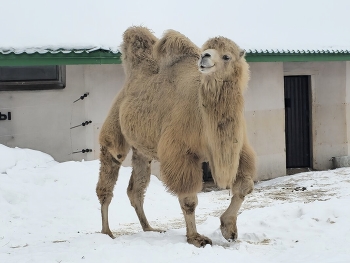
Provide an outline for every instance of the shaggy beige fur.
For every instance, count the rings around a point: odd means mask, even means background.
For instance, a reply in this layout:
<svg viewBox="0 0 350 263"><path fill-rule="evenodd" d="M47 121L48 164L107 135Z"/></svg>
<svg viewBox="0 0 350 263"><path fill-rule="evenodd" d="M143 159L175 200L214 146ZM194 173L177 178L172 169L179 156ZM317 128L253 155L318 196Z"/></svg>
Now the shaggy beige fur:
<svg viewBox="0 0 350 263"><path fill-rule="evenodd" d="M170 30L158 41L148 29L141 27L131 27L123 35L122 58L126 76L124 87L115 100L100 132L101 156L100 176L96 189L101 205L102 221L102 232L113 237L108 224L108 207L113 195L113 190L120 166L131 146L133 147L133 170L128 189L128 194L131 203L134 207L144 231L161 231L150 227L143 210L143 200L150 176L150 162L154 159L160 162L161 176L165 185L170 192L177 195L185 218L188 242L198 247L211 244L211 240L197 233L195 221L195 209L198 203L197 194L202 188L202 162L209 161L211 166L214 179L221 188L231 187L233 195L230 206L221 217L221 230L224 237L229 240L237 239L237 229L236 225L237 213L245 196L253 190L253 179L255 175L255 155L247 140L243 109L244 105L243 94L249 78L249 69L244 57L244 52L231 40L221 37L209 39L203 46L203 52L186 37L178 32Z"/></svg>

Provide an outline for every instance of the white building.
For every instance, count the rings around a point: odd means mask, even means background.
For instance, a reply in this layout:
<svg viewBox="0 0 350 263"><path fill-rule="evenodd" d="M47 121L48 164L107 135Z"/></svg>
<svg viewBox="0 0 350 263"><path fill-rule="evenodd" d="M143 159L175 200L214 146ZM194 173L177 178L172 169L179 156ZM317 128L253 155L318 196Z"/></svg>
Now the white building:
<svg viewBox="0 0 350 263"><path fill-rule="evenodd" d="M234 40L248 51L246 57L251 69L251 79L245 97L249 137L258 156L258 180L286 175L286 167L307 167L318 170L328 169L332 167L331 157L350 155L350 113L349 109L350 95L350 34L343 34L349 18L341 15L350 4L344 0L342 9L333 7L337 1L319 6L320 10L310 13L308 25L302 15L315 6L311 2L302 9L295 7L298 1L275 7L273 12L268 8L274 1L262 6L261 1L250 0L254 8L248 14L230 13L228 8L222 10L224 14L214 14L214 24L205 30L199 30L190 23L198 18L192 16L193 12L188 10L176 21L171 20L175 14L167 12L161 13L163 20L151 19L149 14L142 16L142 3L138 8L138 16L133 20L131 4L127 3L119 10L124 10L122 23L112 32L107 21L119 22L118 17L109 21L115 14L107 8L104 15L99 3L75 13L67 9L68 22L54 22L46 36L37 17L49 18L48 10L41 12L27 20L29 15L24 11L17 16L24 29L37 28L39 32L22 31L22 36L17 34L18 24L7 23L0 44L0 143L8 146L28 147L49 153L58 161L90 159L98 158L99 151L98 138L99 131L113 99L123 85L124 75L117 46L120 42L123 31L132 24L144 24L155 30L173 28L185 34L199 45L209 37L218 34L224 35ZM209 15L208 9L202 6L196 11ZM294 17L297 11L298 20L293 23L287 20ZM250 5L230 1L226 5ZM99 13L97 21L87 14ZM319 16L321 10L329 16ZM245 24L236 25L245 18ZM3 19L11 14L5 12ZM226 10L231 16L224 16ZM81 25L87 23L88 29ZM43 0L34 0L39 4ZM281 23L276 27L276 20ZM233 33L231 27L237 30ZM100 39L102 44L96 44ZM263 28L267 28L262 35Z"/></svg>

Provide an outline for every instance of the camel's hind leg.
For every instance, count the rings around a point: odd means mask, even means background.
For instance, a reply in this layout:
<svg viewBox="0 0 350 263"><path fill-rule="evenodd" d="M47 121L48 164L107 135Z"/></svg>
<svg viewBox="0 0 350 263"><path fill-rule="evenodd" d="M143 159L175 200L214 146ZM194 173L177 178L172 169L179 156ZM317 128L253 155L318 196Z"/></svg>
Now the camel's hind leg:
<svg viewBox="0 0 350 263"><path fill-rule="evenodd" d="M106 147L102 146L101 148L100 161L101 162L99 179L96 188L96 192L99 199L101 205L102 227L102 233L109 235L112 239L114 237L109 227L108 216L108 208L110 203L113 196L113 190L118 177L118 175L122 160L124 160L127 153L127 149L124 149L124 152L119 154L117 158L120 157L118 160L112 156L112 155Z"/></svg>
<svg viewBox="0 0 350 263"><path fill-rule="evenodd" d="M238 171L236 179L231 188L232 193L232 197L231 202L227 210L223 214L220 219L222 225L220 226L222 234L227 240L232 241L237 239L238 234L236 222L237 222L237 214L244 200L245 196L253 191L254 185L253 181L255 174L255 153L247 143L243 145L243 146L240 158Z"/></svg>
<svg viewBox="0 0 350 263"><path fill-rule="evenodd" d="M165 232L158 229L154 229L150 226L148 221L145 215L143 207L145 191L148 186L150 181L151 169L151 160L145 157L141 154L135 149L133 148L132 164L133 168L132 173L127 191L128 196L131 204L135 209L137 215L139 219L141 225L144 231L150 231Z"/></svg>

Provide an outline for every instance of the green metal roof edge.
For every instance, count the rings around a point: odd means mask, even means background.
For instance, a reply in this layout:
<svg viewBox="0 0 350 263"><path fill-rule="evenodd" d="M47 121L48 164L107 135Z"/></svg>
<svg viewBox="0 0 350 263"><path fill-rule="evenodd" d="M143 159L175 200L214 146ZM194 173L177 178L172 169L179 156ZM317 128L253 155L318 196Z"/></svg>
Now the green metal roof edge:
<svg viewBox="0 0 350 263"><path fill-rule="evenodd" d="M121 64L121 53L116 53L105 50L99 49L92 51L59 51L57 52L49 51L45 53L30 53L32 54L24 53L18 54L12 53L6 54L0 53L0 66L19 66L42 65L68 65L91 64ZM305 52L248 52L246 54L246 60L249 62L297 62L320 61L350 61L350 51L333 52L327 51Z"/></svg>
<svg viewBox="0 0 350 263"><path fill-rule="evenodd" d="M91 64L121 64L121 55L122 54L100 49L98 50L77 52L73 51L69 52L65 51L54 52L38 53L30 53L32 54L24 53L18 54L12 53L6 54L0 53L0 66L18 66L51 65L68 65Z"/></svg>
<svg viewBox="0 0 350 263"><path fill-rule="evenodd" d="M249 62L301 62L324 61L350 61L350 52L345 52L304 52L296 53L298 52L273 53L275 52L267 53L258 52L252 53L246 53L246 60Z"/></svg>

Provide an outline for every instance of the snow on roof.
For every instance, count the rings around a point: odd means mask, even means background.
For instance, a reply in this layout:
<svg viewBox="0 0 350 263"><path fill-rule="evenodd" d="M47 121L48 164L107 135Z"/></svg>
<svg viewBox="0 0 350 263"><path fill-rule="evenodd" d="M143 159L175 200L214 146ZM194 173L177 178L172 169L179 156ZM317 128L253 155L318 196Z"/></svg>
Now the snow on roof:
<svg viewBox="0 0 350 263"><path fill-rule="evenodd" d="M1 2L2 15L0 17L1 28L0 41L0 53L31 53L35 52L44 53L48 51L105 49L114 52L118 52L123 32L131 25L142 25L152 29L157 37L161 37L162 33L168 29L174 29L181 32L187 36L196 44L200 46L210 37L221 35L233 40L246 50L269 51L277 50L304 51L326 50L333 51L350 50L350 36L349 32L350 18L348 14L350 7L350 0L295 0L291 1L269 0L207 0L197 1L179 0L175 1L155 0L142 1L136 0L119 2L114 0L63 0L59 1L35 0L29 1L14 0Z"/></svg>
<svg viewBox="0 0 350 263"><path fill-rule="evenodd" d="M30 54L37 53L41 54L52 53L50 54L63 53L65 54L70 53L81 53L85 52L88 53L101 49L100 47L93 47L85 46L87 47L78 48L74 46L68 47L65 49L58 47L51 47L41 46L43 47L38 47L34 48L30 47L26 48L24 47L20 48L0 49L0 53L5 54L12 54L10 53L19 54L25 53Z"/></svg>

